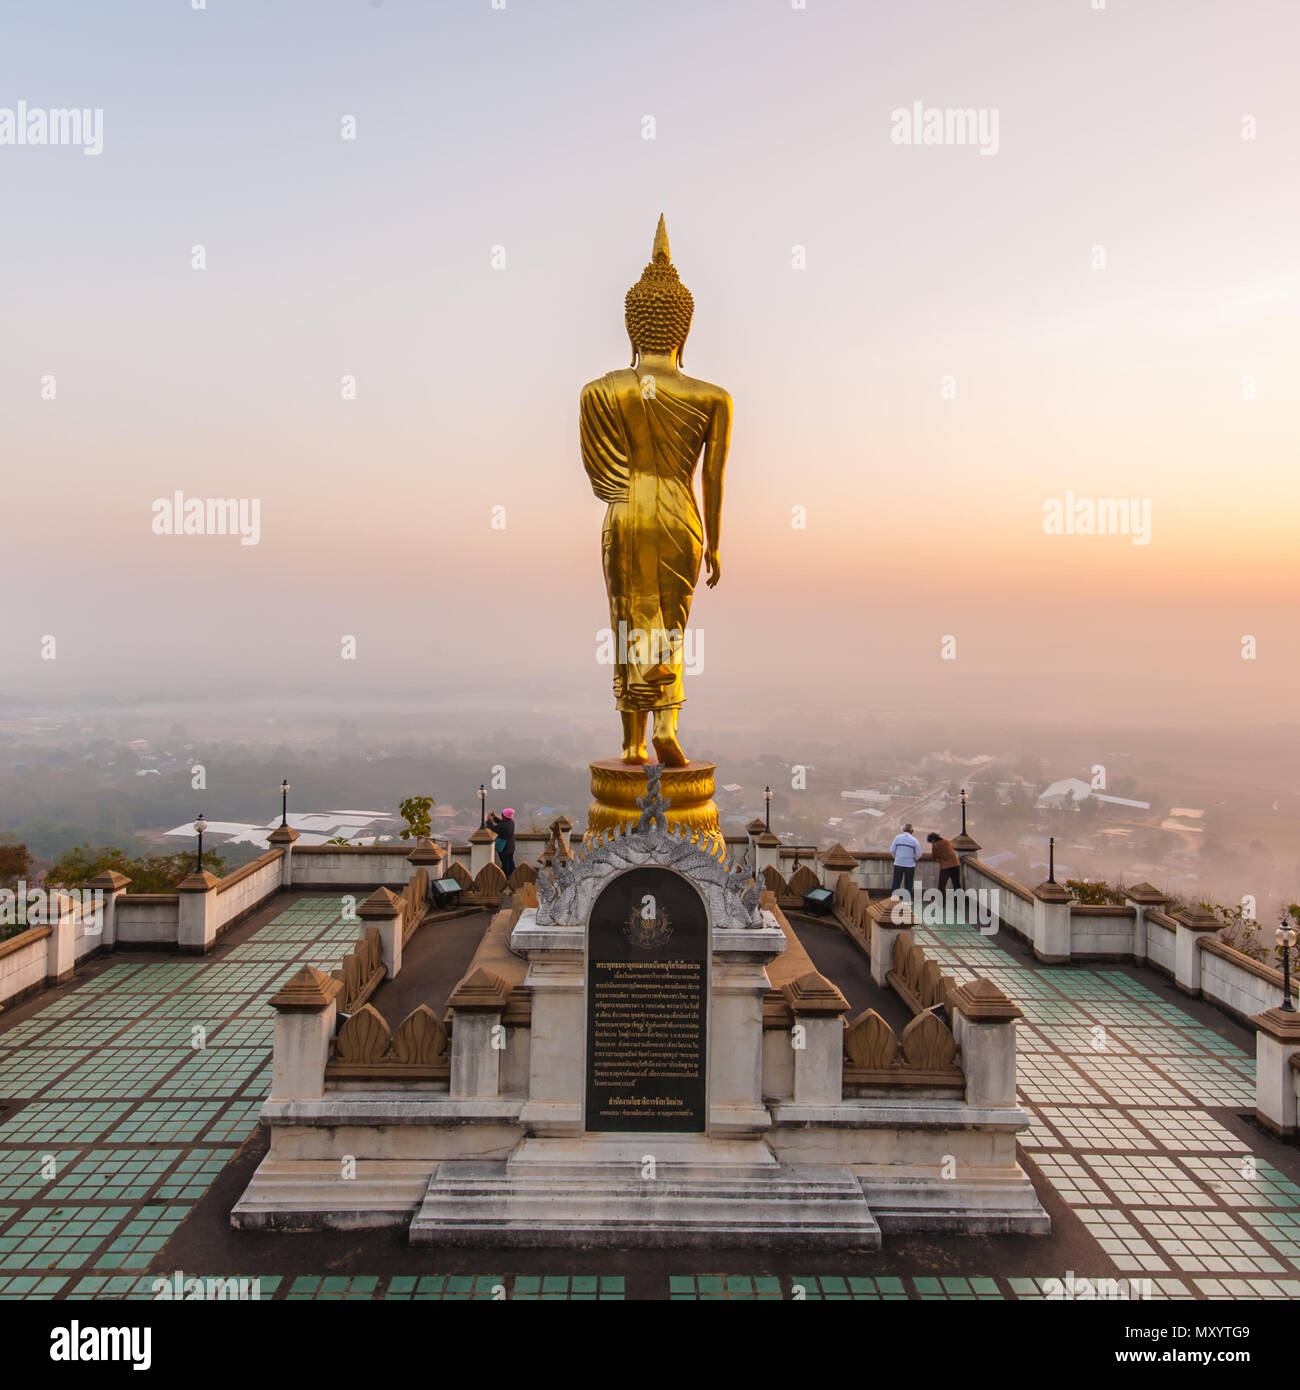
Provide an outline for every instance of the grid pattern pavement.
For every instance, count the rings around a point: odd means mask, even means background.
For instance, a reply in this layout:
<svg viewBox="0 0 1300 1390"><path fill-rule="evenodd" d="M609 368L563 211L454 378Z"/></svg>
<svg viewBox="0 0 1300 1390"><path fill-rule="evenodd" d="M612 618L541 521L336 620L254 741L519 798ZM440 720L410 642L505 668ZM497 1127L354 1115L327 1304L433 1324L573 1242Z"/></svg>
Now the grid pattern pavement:
<svg viewBox="0 0 1300 1390"><path fill-rule="evenodd" d="M335 895L297 898L241 944L202 961L115 962L0 1032L0 1094L23 1102L0 1123L0 1298L153 1298L161 1276L144 1273L256 1124L270 1076L271 992L304 963L330 969L356 937L358 924L341 920ZM1041 970L1024 964L971 926L918 927L917 938L958 982L982 975L994 980L1020 1005L1021 1091L1032 1126L1021 1136L1022 1152L1082 1223L1097 1248L1095 1277L1138 1281L1144 1298L1300 1298L1300 1188L1222 1123L1223 1111L1250 1108L1255 1059L1118 968ZM673 1300L1039 1299L1061 1296L1047 1276L982 1270L940 1277L692 1273L690 1256L661 1292ZM282 1299L617 1300L627 1296L624 1279L603 1274L344 1274L291 1276L248 1271L258 1297Z"/></svg>
<svg viewBox="0 0 1300 1390"><path fill-rule="evenodd" d="M1253 1110L1255 1059L1120 969L1103 967L1043 969L1022 963L971 927L951 923L916 928L916 940L959 984L980 974L995 981L1024 1011L1017 1038L1025 1047L1018 1059L1019 1092L1032 1126L1020 1136L1022 1150L1121 1271L1168 1285L1168 1276L1194 1276L1194 1289L1209 1297L1275 1297L1270 1288L1294 1288L1300 1235L1300 1191L1211 1112ZM1016 1296L1030 1296L1014 1279Z"/></svg>
<svg viewBox="0 0 1300 1390"><path fill-rule="evenodd" d="M139 1281L128 1272L146 1269L253 1129L269 1083L272 1030L271 992L305 962L334 966L358 933L358 923L342 920L337 896L297 898L248 941L210 959L153 963L119 960L0 1034L0 1095L23 1103L0 1126L0 1297L125 1296ZM82 1289L73 1272L93 1281Z"/></svg>

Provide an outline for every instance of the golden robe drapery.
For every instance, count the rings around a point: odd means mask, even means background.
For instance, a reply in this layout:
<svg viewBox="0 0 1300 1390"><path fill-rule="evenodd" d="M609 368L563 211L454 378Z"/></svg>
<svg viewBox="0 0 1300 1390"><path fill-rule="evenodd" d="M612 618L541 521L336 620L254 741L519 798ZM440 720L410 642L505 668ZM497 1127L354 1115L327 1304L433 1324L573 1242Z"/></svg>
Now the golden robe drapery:
<svg viewBox="0 0 1300 1390"><path fill-rule="evenodd" d="M677 707L684 702L682 648L703 549L703 530L693 485L694 471L709 423L708 413L673 390L662 378L641 380L631 368L609 373L584 387L579 405L582 457L595 494L609 504L603 528L603 566L617 656L614 677L615 700L620 711L647 711Z"/></svg>

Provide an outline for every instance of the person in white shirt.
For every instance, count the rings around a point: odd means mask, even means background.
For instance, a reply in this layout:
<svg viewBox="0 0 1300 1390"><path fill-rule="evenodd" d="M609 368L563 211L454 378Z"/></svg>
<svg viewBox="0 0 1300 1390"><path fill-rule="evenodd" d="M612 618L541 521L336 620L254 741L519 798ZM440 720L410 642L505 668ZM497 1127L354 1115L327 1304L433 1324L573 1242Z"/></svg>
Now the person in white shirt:
<svg viewBox="0 0 1300 1390"><path fill-rule="evenodd" d="M912 823L907 823L900 834L895 837L890 846L890 851L894 858L891 895L895 894L901 885L910 899L913 893L915 869L922 852L920 843L914 835Z"/></svg>

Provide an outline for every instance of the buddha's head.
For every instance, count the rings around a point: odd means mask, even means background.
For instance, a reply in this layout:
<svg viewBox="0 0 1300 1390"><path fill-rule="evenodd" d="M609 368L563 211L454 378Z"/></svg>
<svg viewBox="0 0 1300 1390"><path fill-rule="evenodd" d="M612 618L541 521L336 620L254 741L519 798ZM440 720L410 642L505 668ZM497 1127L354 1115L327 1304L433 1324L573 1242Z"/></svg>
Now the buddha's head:
<svg viewBox="0 0 1300 1390"><path fill-rule="evenodd" d="M642 352L677 352L679 362L690 327L693 310L693 297L680 280L676 269L672 264L664 219L661 214L654 242L651 262L647 264L639 280L628 292L625 299L625 320L633 352L633 366Z"/></svg>

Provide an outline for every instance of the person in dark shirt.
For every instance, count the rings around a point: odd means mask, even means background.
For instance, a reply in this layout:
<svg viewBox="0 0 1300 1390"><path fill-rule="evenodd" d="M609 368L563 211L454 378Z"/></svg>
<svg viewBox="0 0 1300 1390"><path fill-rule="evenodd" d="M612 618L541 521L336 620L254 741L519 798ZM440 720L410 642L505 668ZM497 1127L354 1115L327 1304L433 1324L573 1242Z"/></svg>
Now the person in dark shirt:
<svg viewBox="0 0 1300 1390"><path fill-rule="evenodd" d="M932 831L927 837L927 842L930 846L939 867L939 892L946 897L947 888L960 891L960 861L951 842Z"/></svg>
<svg viewBox="0 0 1300 1390"><path fill-rule="evenodd" d="M495 812L486 818L486 826L493 831L497 837L495 846L500 867L508 879L516 867L514 862L516 829L513 809L507 808L498 816Z"/></svg>

